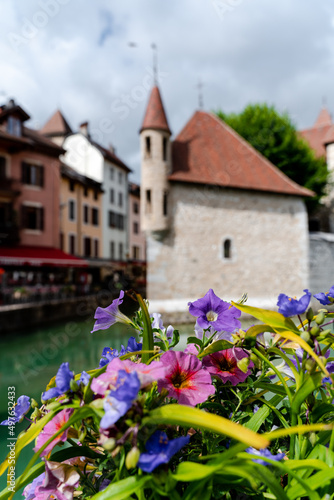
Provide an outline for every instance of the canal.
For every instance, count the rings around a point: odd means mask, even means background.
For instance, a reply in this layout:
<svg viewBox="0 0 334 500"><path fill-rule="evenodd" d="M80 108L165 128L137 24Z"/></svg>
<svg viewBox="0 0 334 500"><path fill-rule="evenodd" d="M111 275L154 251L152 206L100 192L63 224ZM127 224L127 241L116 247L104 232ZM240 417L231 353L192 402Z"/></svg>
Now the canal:
<svg viewBox="0 0 334 500"><path fill-rule="evenodd" d="M98 367L102 351L105 346L119 349L122 344L127 344L128 338L135 334L131 328L122 324L116 324L107 330L91 333L94 322L93 317L86 320L68 321L43 327L21 331L0 338L1 363L0 368L0 422L7 418L8 392L8 387L15 387L16 398L23 394L35 398L40 404L40 397L50 379L56 374L61 362L69 362L70 369L76 373ZM8 430L6 426L0 426L0 464L4 460L8 452L7 445ZM17 476L23 472L24 467L32 455L31 448L22 453L17 465ZM186 334L193 334L193 325L184 325L179 328L182 335L180 347L185 347ZM27 426L28 422L24 421L16 426L16 435ZM0 477L0 491L5 487L6 479L4 475ZM22 498L21 493L17 493L14 498Z"/></svg>

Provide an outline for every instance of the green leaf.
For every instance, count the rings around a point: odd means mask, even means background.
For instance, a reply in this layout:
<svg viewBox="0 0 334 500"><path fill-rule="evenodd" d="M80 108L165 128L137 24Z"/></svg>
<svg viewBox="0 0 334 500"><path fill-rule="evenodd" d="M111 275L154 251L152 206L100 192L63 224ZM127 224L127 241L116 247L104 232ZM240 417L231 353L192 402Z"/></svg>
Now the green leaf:
<svg viewBox="0 0 334 500"><path fill-rule="evenodd" d="M111 484L107 486L104 490L91 497L91 500L125 500L129 499L132 494L143 490L144 486L147 486L147 482L151 481L151 476L131 476L127 478Z"/></svg>
<svg viewBox="0 0 334 500"><path fill-rule="evenodd" d="M268 325L267 324L261 325L263 324L259 325L254 325L249 328L246 333L246 338L249 337L255 337L260 334L263 333L268 332L275 333L275 330Z"/></svg>
<svg viewBox="0 0 334 500"><path fill-rule="evenodd" d="M16 484L20 484L20 488L22 488L26 486L26 485L30 483L45 470L45 463L43 462L38 464L31 468L28 475L26 476L25 480L21 482L21 475L20 477L16 479ZM0 500L7 500L13 492L6 487L0 494ZM17 489L15 486L15 491L17 491Z"/></svg>
<svg viewBox="0 0 334 500"><path fill-rule="evenodd" d="M307 483L308 487L315 491L316 490L325 486L329 484L332 479L334 479L334 468L327 468L315 474L307 479ZM294 485L288 489L288 496L289 500L294 500L298 497L305 496L305 489L300 483Z"/></svg>
<svg viewBox="0 0 334 500"><path fill-rule="evenodd" d="M194 344L198 344L196 345L202 346L202 341L198 338L194 336L191 336L187 338L187 344L193 343Z"/></svg>
<svg viewBox="0 0 334 500"><path fill-rule="evenodd" d="M224 340L219 340L215 342L214 342L204 349L202 353L198 356L200 359L207 355L212 354L219 351L228 349L233 348L234 343L233 345L231 342Z"/></svg>
<svg viewBox="0 0 334 500"><path fill-rule="evenodd" d="M249 306L239 304L232 301L232 303L235 307L243 312L252 316L258 319L273 328L277 328L281 329L290 330L294 332L299 334L299 330L291 319L285 317L281 314L277 312Z"/></svg>
<svg viewBox="0 0 334 500"><path fill-rule="evenodd" d="M247 428L255 432L257 432L268 416L270 414L271 410L270 406L263 405L250 419L245 425ZM274 396L269 402L271 406L277 406L278 404L282 399L282 397L278 396ZM285 397L285 392L284 395Z"/></svg>
<svg viewBox="0 0 334 500"><path fill-rule="evenodd" d="M148 364L150 357L151 357L149 353L144 351L153 351L154 349L153 335L152 328L151 319L145 302L142 298L140 294L136 294L137 299L139 303L142 312L143 324L144 328L143 333L142 352L143 350L142 357L142 362Z"/></svg>
<svg viewBox="0 0 334 500"><path fill-rule="evenodd" d="M169 348L171 348L170 349L174 347L179 343L180 339L180 335L179 330L175 329L174 328L173 334L172 341Z"/></svg>
<svg viewBox="0 0 334 500"><path fill-rule="evenodd" d="M183 462L178 466L176 474L174 474L174 478L179 481L184 481L188 482L200 480L209 477L215 473L215 472L221 468L221 464L215 465L206 464L202 464L194 462Z"/></svg>
<svg viewBox="0 0 334 500"><path fill-rule="evenodd" d="M291 410L296 414L298 414L300 407L307 397L311 393L321 386L321 382L324 374L318 372L308 376L301 386L296 392L292 400Z"/></svg>
<svg viewBox="0 0 334 500"><path fill-rule="evenodd" d="M268 468L269 467L260 466L255 469L256 473L263 483L267 485L269 489L275 496L276 500L289 500L289 498L284 491L280 485L279 480L275 476Z"/></svg>
<svg viewBox="0 0 334 500"><path fill-rule="evenodd" d="M279 383L272 383L272 384L264 382L255 382L254 387L262 389L268 392L271 392L285 397L286 396L286 392L283 386L278 384Z"/></svg>
<svg viewBox="0 0 334 500"><path fill-rule="evenodd" d="M310 420L314 423L315 423L321 418L325 415L329 413L334 412L334 405L329 403L323 403L318 406L314 407L310 413Z"/></svg>
<svg viewBox="0 0 334 500"><path fill-rule="evenodd" d="M222 417L202 411L197 408L176 404L170 404L156 409L150 412L149 416L143 420L143 425L151 424L183 425L189 427L199 428L219 434L225 435L236 440L259 449L267 447L269 443L267 439L244 427Z"/></svg>

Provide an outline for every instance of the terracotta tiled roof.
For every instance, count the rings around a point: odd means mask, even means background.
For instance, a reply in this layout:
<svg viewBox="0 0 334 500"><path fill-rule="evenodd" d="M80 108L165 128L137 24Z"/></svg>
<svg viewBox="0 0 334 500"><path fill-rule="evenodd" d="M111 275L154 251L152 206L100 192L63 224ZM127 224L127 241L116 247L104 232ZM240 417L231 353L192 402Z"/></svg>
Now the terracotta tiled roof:
<svg viewBox="0 0 334 500"><path fill-rule="evenodd" d="M71 127L66 120L61 112L58 109L54 114L41 129L40 133L47 136L64 136L72 133Z"/></svg>
<svg viewBox="0 0 334 500"><path fill-rule="evenodd" d="M140 132L146 129L153 129L165 131L169 132L171 134L166 115L164 109L159 89L156 85L152 90L146 110L145 116L142 125Z"/></svg>
<svg viewBox="0 0 334 500"><path fill-rule="evenodd" d="M334 125L331 118L330 114L326 108L323 108L320 112L313 127L308 129L303 130L299 132L300 136L303 137L314 151L317 157L326 156L326 144L334 142Z"/></svg>
<svg viewBox="0 0 334 500"><path fill-rule="evenodd" d="M286 176L225 123L212 114L201 111L197 111L176 138L173 143L173 171L168 180L173 181L207 184L225 187L279 193L300 196L314 196L311 191L297 184Z"/></svg>

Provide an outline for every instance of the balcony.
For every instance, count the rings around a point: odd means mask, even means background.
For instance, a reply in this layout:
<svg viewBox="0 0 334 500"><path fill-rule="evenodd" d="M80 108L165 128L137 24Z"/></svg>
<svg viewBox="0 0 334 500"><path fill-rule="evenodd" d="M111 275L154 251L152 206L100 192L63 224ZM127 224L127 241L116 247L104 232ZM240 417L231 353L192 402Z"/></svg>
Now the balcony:
<svg viewBox="0 0 334 500"><path fill-rule="evenodd" d="M21 183L16 179L4 177L0 177L0 195L10 197L15 197L19 195L21 191Z"/></svg>

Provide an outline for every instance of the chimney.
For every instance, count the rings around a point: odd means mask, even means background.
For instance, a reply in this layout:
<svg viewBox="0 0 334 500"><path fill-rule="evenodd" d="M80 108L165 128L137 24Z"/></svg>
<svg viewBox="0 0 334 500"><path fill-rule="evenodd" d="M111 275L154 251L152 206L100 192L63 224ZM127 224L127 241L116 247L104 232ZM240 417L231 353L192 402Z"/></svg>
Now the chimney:
<svg viewBox="0 0 334 500"><path fill-rule="evenodd" d="M109 150L112 154L116 154L116 150L114 146L111 144L109 144Z"/></svg>
<svg viewBox="0 0 334 500"><path fill-rule="evenodd" d="M84 135L87 137L89 137L88 126L88 121L81 123L79 127L79 131Z"/></svg>

